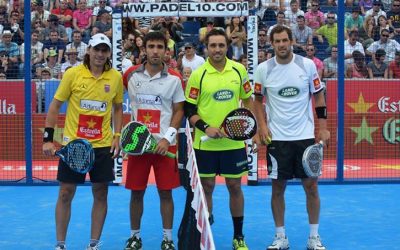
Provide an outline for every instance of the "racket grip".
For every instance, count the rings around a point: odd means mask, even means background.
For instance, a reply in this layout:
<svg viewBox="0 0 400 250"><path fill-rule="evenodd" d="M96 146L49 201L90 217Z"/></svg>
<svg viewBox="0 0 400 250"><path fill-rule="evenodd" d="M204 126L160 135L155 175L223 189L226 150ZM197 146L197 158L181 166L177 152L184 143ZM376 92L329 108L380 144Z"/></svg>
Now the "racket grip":
<svg viewBox="0 0 400 250"><path fill-rule="evenodd" d="M205 135L201 137L201 141L203 142L207 141L211 139L212 138L206 135Z"/></svg>
<svg viewBox="0 0 400 250"><path fill-rule="evenodd" d="M169 152L168 151L166 155L168 158L175 159L176 158L176 154Z"/></svg>

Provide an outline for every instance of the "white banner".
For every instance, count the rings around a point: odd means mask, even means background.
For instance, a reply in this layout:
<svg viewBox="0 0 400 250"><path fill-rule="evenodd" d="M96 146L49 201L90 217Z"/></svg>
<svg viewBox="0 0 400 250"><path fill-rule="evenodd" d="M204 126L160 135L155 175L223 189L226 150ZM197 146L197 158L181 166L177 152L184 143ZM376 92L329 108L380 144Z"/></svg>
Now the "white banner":
<svg viewBox="0 0 400 250"><path fill-rule="evenodd" d="M112 47L113 45L112 54L112 64L115 69L122 73L122 17L121 13L113 13L112 16L112 34L113 32L112 39Z"/></svg>
<svg viewBox="0 0 400 250"><path fill-rule="evenodd" d="M248 41L247 39L248 62L248 72L249 80L254 90L254 73L256 68L258 64L258 31L257 16L249 16L247 24L247 33ZM250 167L248 174L248 179L249 185L252 181L257 182L258 177L257 175L258 161L257 154L253 150L253 144L252 140L246 140L247 148L247 154Z"/></svg>
<svg viewBox="0 0 400 250"><path fill-rule="evenodd" d="M170 2L166 3L134 3L124 4L123 13L124 16L135 17L148 17L171 16L202 17L209 17L222 16L226 17L231 16L248 16L249 13L248 2L230 2L204 3L185 2L173 3Z"/></svg>

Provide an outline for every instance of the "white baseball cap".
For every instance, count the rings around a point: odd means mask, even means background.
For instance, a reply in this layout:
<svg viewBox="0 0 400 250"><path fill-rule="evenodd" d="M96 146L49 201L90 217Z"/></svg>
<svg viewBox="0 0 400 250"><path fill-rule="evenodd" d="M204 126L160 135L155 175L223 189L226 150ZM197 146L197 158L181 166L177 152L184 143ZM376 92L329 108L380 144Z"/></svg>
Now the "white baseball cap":
<svg viewBox="0 0 400 250"><path fill-rule="evenodd" d="M110 49L111 51L111 43L109 39L105 34L99 33L94 35L93 35L89 41L89 45L90 47L94 47L100 44L106 44Z"/></svg>

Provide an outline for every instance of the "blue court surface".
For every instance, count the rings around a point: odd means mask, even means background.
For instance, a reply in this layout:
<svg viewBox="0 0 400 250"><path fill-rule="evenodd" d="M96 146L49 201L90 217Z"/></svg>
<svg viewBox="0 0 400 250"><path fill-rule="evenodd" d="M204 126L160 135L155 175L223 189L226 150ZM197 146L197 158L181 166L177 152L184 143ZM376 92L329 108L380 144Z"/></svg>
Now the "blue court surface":
<svg viewBox="0 0 400 250"><path fill-rule="evenodd" d="M320 227L321 238L329 250L400 249L400 184L376 184L374 185L320 185L320 191L322 205ZM54 210L58 190L58 186L0 186L0 250L29 249L54 249L55 237ZM243 186L246 201L244 233L249 249L258 250L265 249L270 242L274 233L274 227L269 203L271 186ZM114 186L110 188L108 215L102 237L103 244L102 249L107 250L122 249L130 231L128 214L129 192L123 187ZM309 232L306 214L304 193L300 185L289 185L286 191L286 229L292 249L306 249L306 240ZM80 186L77 191L73 204L72 218L70 223L67 244L69 250L84 250L89 238L90 210L92 201L90 186ZM145 198L145 210L142 222L142 235L145 250L160 250L161 234L161 224L158 197L155 186L149 186ZM214 212L215 222L212 227L217 249L231 249L232 223L228 210L228 194L225 185L218 185L215 190L214 199ZM175 243L177 240L177 232L185 204L186 192L182 187L174 191L175 208L174 231Z"/></svg>

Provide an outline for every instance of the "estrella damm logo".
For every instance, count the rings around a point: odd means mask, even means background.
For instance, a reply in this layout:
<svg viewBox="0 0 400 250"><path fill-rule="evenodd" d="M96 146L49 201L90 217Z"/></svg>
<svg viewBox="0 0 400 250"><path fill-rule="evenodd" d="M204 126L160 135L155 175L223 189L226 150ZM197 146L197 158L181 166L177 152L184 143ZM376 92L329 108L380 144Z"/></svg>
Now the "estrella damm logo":
<svg viewBox="0 0 400 250"><path fill-rule="evenodd" d="M226 101L232 99L234 95L233 91L225 89L226 90L221 90L216 92L213 96L216 101Z"/></svg>
<svg viewBox="0 0 400 250"><path fill-rule="evenodd" d="M284 88L280 90L279 90L278 94L283 97L293 97L298 95L300 91L299 90L298 88L294 87L286 87Z"/></svg>
<svg viewBox="0 0 400 250"><path fill-rule="evenodd" d="M392 117L386 121L383 127L383 136L386 141L392 144L396 144L400 142L400 119L396 119Z"/></svg>

